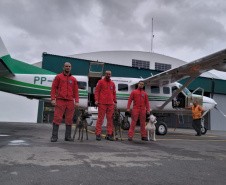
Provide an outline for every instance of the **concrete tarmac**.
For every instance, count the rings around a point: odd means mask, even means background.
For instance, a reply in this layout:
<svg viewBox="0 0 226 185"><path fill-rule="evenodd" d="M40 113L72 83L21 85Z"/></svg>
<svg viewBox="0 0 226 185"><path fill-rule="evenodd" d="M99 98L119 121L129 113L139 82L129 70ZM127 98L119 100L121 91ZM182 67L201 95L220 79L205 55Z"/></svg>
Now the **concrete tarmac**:
<svg viewBox="0 0 226 185"><path fill-rule="evenodd" d="M152 184L161 185L165 184L170 185L211 185L215 184L220 185L225 185L226 181L226 132L214 131L208 131L207 134L200 137L195 135L194 131L190 129L170 129L166 136L156 136L157 142L150 141L146 142L140 140L139 127L136 128L136 134L134 134L134 141L131 142L127 140L127 131L123 131L123 136L124 140L110 141L103 139L100 141L95 141L94 127L90 127L88 132L89 140L84 139L83 143L77 140L78 133L74 142L64 142L65 124L60 125L58 142L54 143L50 142L52 128L52 124L18 123L1 123L0 125L0 184L3 185L92 185L102 184L107 185L123 185ZM106 132L106 128L104 126L102 134Z"/></svg>

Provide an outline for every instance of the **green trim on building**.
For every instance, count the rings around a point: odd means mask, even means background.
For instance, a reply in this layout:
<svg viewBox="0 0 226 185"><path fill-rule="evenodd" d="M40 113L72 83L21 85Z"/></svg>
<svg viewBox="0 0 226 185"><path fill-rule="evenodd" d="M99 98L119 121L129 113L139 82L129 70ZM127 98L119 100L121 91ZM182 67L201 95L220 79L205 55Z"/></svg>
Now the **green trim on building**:
<svg viewBox="0 0 226 185"><path fill-rule="evenodd" d="M188 89L193 91L194 90L198 88L199 87L203 88L205 92L211 93L212 85L213 81L215 85L214 92L214 93L219 94L226 94L226 80L219 79L215 79L203 77L198 77L187 86ZM188 80L186 79L179 81L179 83L183 84Z"/></svg>
<svg viewBox="0 0 226 185"><path fill-rule="evenodd" d="M97 61L93 61L80 59L68 57L53 55L44 53L43 56L43 61L42 66L44 69L52 71L58 74L62 72L62 68L65 62L70 62L72 66L71 74L74 75L88 76L90 62L95 62ZM110 69L112 73L112 76L123 77L127 77L140 78L142 75L142 78L146 78L150 76L150 72L154 75L158 73L157 71L145 69L139 69L132 67L118 65L106 63L104 65L104 71L108 70Z"/></svg>
<svg viewBox="0 0 226 185"><path fill-rule="evenodd" d="M97 62L95 61L85 60L62 56L53 55L45 53L43 55L43 61L42 65L44 69L52 71L58 74L62 72L62 66L63 66L65 62L70 62L72 65L72 69L71 73L74 75L79 75L86 76L88 75L89 67L90 62ZM138 78L143 77L141 78L146 78L151 76L151 74L154 75L160 73L159 71L144 69L140 69L132 67L118 65L106 63L104 65L104 71L107 70L111 70L113 76L121 77L125 77L130 78L128 77ZM194 90L199 87L203 88L205 92L206 92L210 93L212 88L212 81L214 81L215 85L214 93L221 94L226 94L226 81L224 80L207 78L203 77L199 77L189 84L187 88L193 91ZM188 79L189 78L179 81L179 83L184 84Z"/></svg>

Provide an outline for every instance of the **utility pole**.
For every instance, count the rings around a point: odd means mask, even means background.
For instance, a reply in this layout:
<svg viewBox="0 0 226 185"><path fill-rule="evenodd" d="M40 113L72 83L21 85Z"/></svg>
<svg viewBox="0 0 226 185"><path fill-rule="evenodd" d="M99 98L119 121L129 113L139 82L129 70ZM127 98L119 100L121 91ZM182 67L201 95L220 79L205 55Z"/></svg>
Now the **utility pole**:
<svg viewBox="0 0 226 185"><path fill-rule="evenodd" d="M153 37L154 39L153 30L153 17L152 19L152 29L151 42L151 53L153 49Z"/></svg>

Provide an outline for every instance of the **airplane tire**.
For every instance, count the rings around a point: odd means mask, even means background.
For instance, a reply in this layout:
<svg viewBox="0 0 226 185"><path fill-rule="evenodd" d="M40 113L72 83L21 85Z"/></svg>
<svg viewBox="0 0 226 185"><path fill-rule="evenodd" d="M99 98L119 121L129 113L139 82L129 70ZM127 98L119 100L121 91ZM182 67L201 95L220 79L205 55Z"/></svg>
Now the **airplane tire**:
<svg viewBox="0 0 226 185"><path fill-rule="evenodd" d="M207 128L205 127L201 127L201 134L204 135L206 134L207 130Z"/></svg>
<svg viewBox="0 0 226 185"><path fill-rule="evenodd" d="M157 123L156 126L156 134L159 135L165 135L167 132L167 125L163 122L159 122L161 123Z"/></svg>

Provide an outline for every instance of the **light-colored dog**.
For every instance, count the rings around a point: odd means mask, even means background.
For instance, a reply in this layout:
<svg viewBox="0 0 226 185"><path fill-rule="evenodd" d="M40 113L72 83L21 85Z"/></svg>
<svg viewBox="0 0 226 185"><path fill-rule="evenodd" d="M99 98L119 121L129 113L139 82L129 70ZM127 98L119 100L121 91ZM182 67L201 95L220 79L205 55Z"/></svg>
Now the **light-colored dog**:
<svg viewBox="0 0 226 185"><path fill-rule="evenodd" d="M155 137L155 133L156 129L155 124L157 122L157 118L153 115L150 115L149 117L149 121L145 128L145 129L147 133L147 137L149 141L152 140L152 141L156 141Z"/></svg>

